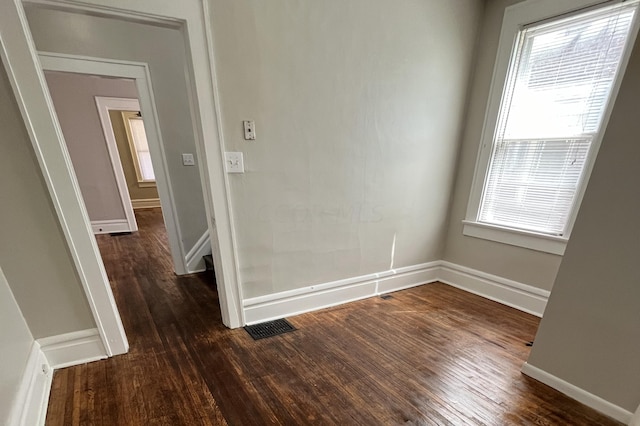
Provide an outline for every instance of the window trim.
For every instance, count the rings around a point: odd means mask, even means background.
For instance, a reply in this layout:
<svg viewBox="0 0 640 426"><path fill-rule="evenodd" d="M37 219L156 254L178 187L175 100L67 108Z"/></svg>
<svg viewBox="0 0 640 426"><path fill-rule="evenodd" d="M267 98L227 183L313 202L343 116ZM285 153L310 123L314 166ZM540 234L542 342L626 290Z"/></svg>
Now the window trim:
<svg viewBox="0 0 640 426"><path fill-rule="evenodd" d="M505 8L498 48L485 114L484 121L471 189L465 218L463 222L463 235L474 237L558 255L562 255L569 239L610 117L638 32L640 21L639 17L640 9L635 15L627 42L624 48L619 72L613 84L610 98L603 115L600 131L594 137L572 209L567 222L565 236L554 236L518 229L478 222L478 218L483 189L487 177L499 112L507 76L511 63L518 32L525 27L534 23L550 19L596 6L620 3L624 0L527 0Z"/></svg>

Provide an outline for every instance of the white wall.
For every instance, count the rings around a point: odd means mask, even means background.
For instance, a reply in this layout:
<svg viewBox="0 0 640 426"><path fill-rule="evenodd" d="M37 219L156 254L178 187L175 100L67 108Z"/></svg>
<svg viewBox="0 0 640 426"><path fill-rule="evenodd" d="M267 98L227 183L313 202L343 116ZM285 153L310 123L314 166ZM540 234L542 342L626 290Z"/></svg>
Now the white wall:
<svg viewBox="0 0 640 426"><path fill-rule="evenodd" d="M244 297L253 297L359 275L441 259L443 241L476 31L484 2L476 0L442 1L353 0L346 2L284 0L273 3L255 0L212 0L211 11L224 136L227 150L244 152L246 174L230 176L231 191ZM243 141L242 120L256 120L257 141Z"/></svg>
<svg viewBox="0 0 640 426"><path fill-rule="evenodd" d="M7 424L24 372L26 364L34 339L30 331L8 284L1 268L0 269L0 345L2 357L0 364L0 424Z"/></svg>
<svg viewBox="0 0 640 426"><path fill-rule="evenodd" d="M0 264L35 339L96 327L92 315L52 204L4 68L0 68Z"/></svg>
<svg viewBox="0 0 640 426"><path fill-rule="evenodd" d="M124 208L120 196L94 97L105 96L137 99L138 96L134 80L104 78L102 77L70 73L46 72L45 74L48 86L80 187L90 220L94 221L126 219Z"/></svg>
<svg viewBox="0 0 640 426"><path fill-rule="evenodd" d="M169 173L177 210L178 223L186 250L190 250L207 229L206 215L198 167L186 167L182 165L181 153L196 153L196 148L188 98L185 62L184 40L179 30L110 19L27 6L27 17L37 49L45 51L145 62L149 65Z"/></svg>
<svg viewBox="0 0 640 426"><path fill-rule="evenodd" d="M462 235L462 221L465 216L470 193L483 126L485 113L505 7L520 2L513 0L492 0L487 3L478 42L474 75L468 99L468 109L458 162L456 183L453 191L446 242L446 248L443 256L444 260L547 290L551 289L562 258L563 257Z"/></svg>
<svg viewBox="0 0 640 426"><path fill-rule="evenodd" d="M635 411L640 402L640 271L638 263L640 256L640 199L639 195L640 172L640 41L637 41L631 58L589 182L575 226L556 280L528 362L537 367L631 412Z"/></svg>

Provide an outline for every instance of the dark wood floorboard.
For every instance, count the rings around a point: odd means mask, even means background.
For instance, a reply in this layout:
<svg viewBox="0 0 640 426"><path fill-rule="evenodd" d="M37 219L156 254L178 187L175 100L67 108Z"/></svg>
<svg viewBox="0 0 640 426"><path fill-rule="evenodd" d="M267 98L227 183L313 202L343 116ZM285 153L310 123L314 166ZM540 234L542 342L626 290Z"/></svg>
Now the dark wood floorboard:
<svg viewBox="0 0 640 426"><path fill-rule="evenodd" d="M289 319L298 331L254 342L243 329L229 330L222 326L214 280L204 273L178 277L171 272L171 257L159 209L136 210L140 231L132 235L98 236L98 242L131 347L127 355L55 371L46 424L50 425L402 425L617 425L614 421L519 373L530 349L524 344L533 339L539 320L532 316L440 283L397 292L388 300L373 298Z"/></svg>

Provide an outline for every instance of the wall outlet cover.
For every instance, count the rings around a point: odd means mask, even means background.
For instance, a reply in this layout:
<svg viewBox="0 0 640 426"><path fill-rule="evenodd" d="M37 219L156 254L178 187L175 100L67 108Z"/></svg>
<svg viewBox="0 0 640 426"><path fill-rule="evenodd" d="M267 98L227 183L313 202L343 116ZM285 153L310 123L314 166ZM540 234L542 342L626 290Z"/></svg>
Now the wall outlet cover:
<svg viewBox="0 0 640 426"><path fill-rule="evenodd" d="M195 159L193 154L189 153L183 153L182 156L182 161L184 166L194 166L195 164Z"/></svg>

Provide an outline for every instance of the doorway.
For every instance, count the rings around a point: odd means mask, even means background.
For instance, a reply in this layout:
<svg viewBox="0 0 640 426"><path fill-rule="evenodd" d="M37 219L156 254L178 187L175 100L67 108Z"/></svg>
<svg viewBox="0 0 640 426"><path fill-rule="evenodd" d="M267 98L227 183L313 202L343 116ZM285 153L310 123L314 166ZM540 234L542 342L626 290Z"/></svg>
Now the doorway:
<svg viewBox="0 0 640 426"><path fill-rule="evenodd" d="M100 78L119 82L111 85L110 89L118 88L119 92L111 91L111 94L122 94L130 100L119 101L113 97L104 96L92 97L91 101L92 105L84 105L95 112L100 121L100 133L98 146L102 142L103 157L109 156L109 162L102 161L100 167L110 169L102 175L110 174L113 184L109 187L96 183L93 188L93 192L87 191L82 193L94 231L98 233L111 232L129 232L137 230L133 209L110 121L105 115L110 110L138 110L144 118L146 138L148 142L150 158L153 166L155 181L165 223L174 270L179 276L188 273L184 248L182 244L182 237L178 223L174 198L170 183L163 143L147 66L139 63L116 61L52 53L40 52L39 57L43 70L48 74L52 72ZM94 209L97 216L92 217L92 205L86 203L87 199L97 193L98 195L95 206L108 210L113 210L104 203L119 204L119 211L110 214L123 214L130 229L119 229L107 226L114 225L114 220L120 220L120 226L124 225L121 219L104 218L104 210ZM93 226L94 220L103 219L107 221L100 232L100 226ZM73 163L77 175L79 170L76 165L85 166L81 160ZM87 144L79 137L82 148L87 149ZM98 84L93 84L94 93L108 94L94 90ZM95 151L87 158L96 158ZM95 172L90 170L87 177ZM124 82L132 84L128 86Z"/></svg>
<svg viewBox="0 0 640 426"><path fill-rule="evenodd" d="M159 3L153 0L143 0L125 5L114 0L106 0L95 4L71 0L63 4L56 1L42 0L35 2L23 1L34 9L48 9L84 16L99 16L123 26L128 22L177 30L180 35L175 42L185 48L184 69L175 76L187 77L188 110L193 114L191 123L200 159L201 178L207 211L206 218L214 250L214 261L224 325L234 328L244 324L241 290L239 284L237 254L232 218L227 176L224 172L224 148L218 113L215 70L212 61L213 47L209 36L211 31L207 8L202 9L200 3ZM126 352L127 344L94 238L91 234L90 225L64 143L59 125L53 111L42 71L44 65L33 42L54 43L68 39L74 48L80 46L78 37L65 38L34 35L33 30L46 28L41 25L29 25L22 2L10 2L0 16L0 26L4 29L0 35L0 54L5 65L49 193L85 293L107 352L109 356ZM105 49L120 49L124 46L142 46L141 39L128 37L127 43L114 43L111 37L92 36L82 40L101 42L101 47L86 46L87 52L74 52L83 55L100 54L102 65L118 67L123 61L104 58L116 58L122 55L105 53ZM150 81L148 68L143 68L142 75ZM153 99L147 99L147 110L152 111ZM141 98L142 111L145 115L145 99ZM93 26L84 26L92 29L88 34L96 35ZM61 22L60 29L70 27ZM162 44L161 53L166 52L166 46ZM155 39L150 39L152 44L159 45ZM146 49L155 53L159 49ZM93 70L83 71L92 75ZM122 34L112 31L113 36Z"/></svg>

